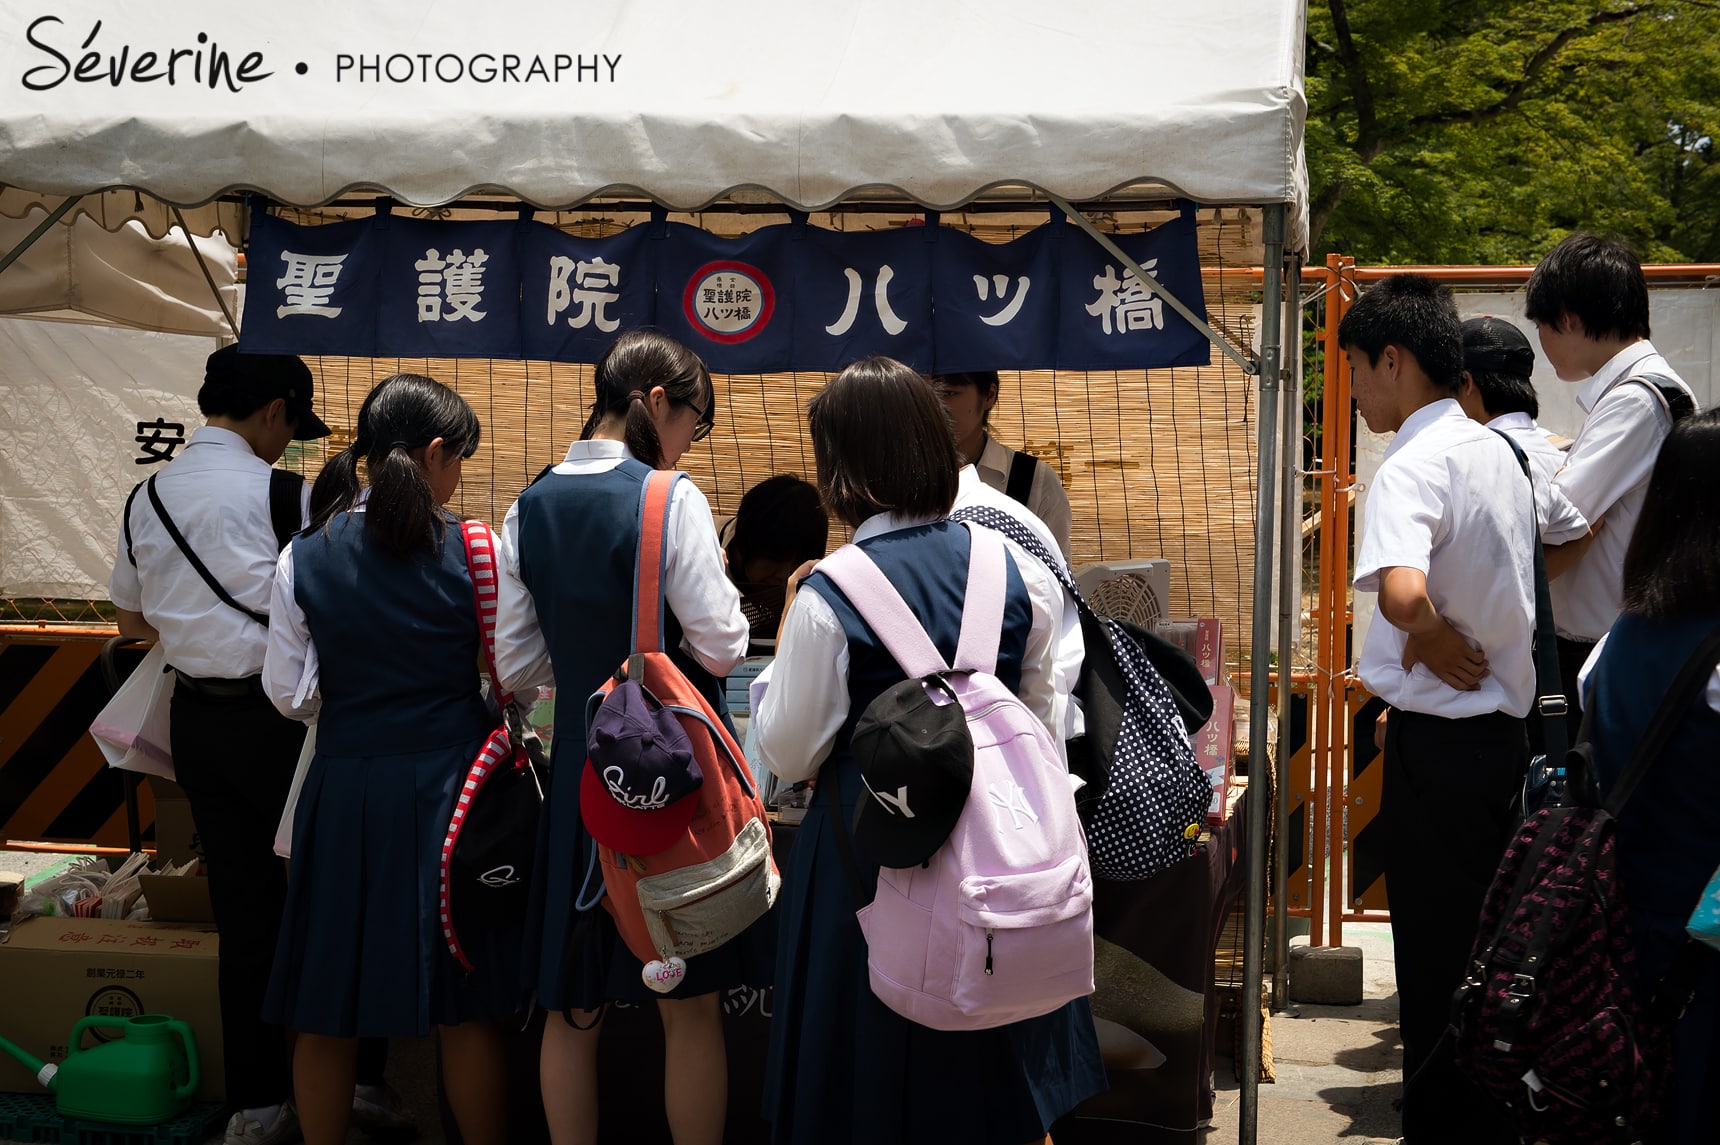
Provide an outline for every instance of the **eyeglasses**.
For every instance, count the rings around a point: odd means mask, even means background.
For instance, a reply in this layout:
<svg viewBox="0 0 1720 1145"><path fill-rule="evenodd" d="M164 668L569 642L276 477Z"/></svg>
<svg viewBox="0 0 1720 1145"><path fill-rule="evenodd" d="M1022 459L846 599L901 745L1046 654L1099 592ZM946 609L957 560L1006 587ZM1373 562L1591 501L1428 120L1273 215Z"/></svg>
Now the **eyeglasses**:
<svg viewBox="0 0 1720 1145"><path fill-rule="evenodd" d="M694 411L696 418L696 424L691 440L696 443L708 437L714 426L714 417L711 409L703 409L693 402L687 399L675 398L674 401Z"/></svg>

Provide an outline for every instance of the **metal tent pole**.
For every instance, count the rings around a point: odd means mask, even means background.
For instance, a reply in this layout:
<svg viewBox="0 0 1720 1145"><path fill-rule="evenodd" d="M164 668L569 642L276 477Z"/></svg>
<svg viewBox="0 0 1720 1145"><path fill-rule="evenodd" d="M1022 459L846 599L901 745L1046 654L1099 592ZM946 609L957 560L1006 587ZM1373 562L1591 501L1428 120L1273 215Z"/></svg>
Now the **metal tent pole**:
<svg viewBox="0 0 1720 1145"><path fill-rule="evenodd" d="M1299 525L1302 404L1301 303L1301 257L1292 256L1287 284L1289 297L1284 309L1289 325L1282 339L1293 367L1287 377L1294 389L1285 396L1282 438L1282 506L1279 524L1280 530L1278 674L1278 738L1274 764L1273 879L1273 982L1271 1005L1274 1010L1282 1009L1287 999L1288 921L1287 863L1288 859L1290 734L1292 705L1290 683L1294 666L1294 626L1299 607L1298 578L1294 575L1301 556Z"/></svg>
<svg viewBox="0 0 1720 1145"><path fill-rule="evenodd" d="M1262 1048L1260 997L1263 974L1267 825L1271 808L1261 776L1270 776L1267 727L1273 567L1271 558L1277 505L1276 489L1282 318L1282 289L1286 208L1281 202L1264 208L1264 271L1259 384L1257 483L1250 702L1250 788L1247 804L1247 860L1244 932L1243 997L1239 1019L1241 1035L1241 1089L1239 1145L1256 1145L1258 1126L1258 1093Z"/></svg>
<svg viewBox="0 0 1720 1145"><path fill-rule="evenodd" d="M72 195L65 198L52 212L9 252L0 258L0 272L2 272L24 253L56 223L70 211L81 199L82 195Z"/></svg>

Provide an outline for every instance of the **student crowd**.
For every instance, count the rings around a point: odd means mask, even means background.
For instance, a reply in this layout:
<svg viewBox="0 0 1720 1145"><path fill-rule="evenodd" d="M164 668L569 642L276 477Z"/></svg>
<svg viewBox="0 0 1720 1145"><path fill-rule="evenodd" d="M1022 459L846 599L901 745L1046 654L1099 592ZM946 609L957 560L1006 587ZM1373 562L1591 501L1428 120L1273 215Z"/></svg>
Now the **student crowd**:
<svg viewBox="0 0 1720 1145"><path fill-rule="evenodd" d="M209 422L129 506L110 588L124 634L159 640L175 673L172 753L202 834L223 950L220 980L232 1143L344 1142L349 1125L400 1130L399 1102L381 1079L387 1039L439 1032L444 1091L465 1142L508 1140L501 1023L536 1003L548 1013L539 1062L545 1113L557 1145L597 1140L597 1058L608 1004L654 1002L664 1028L663 1103L677 1145L720 1142L728 1097L720 992L737 985L776 985L764 1111L778 1142L1033 1142L1106 1083L1087 1000L993 1030L933 1031L888 1009L873 995L833 818L850 819L866 791L848 745L862 709L905 675L843 593L813 567L827 539L822 518L784 538L739 519L724 549L706 497L691 480L674 484L662 570L669 649L719 714L724 676L774 634L776 656L751 717L756 760L787 783L817 779L773 912L719 949L691 959L673 998L657 995L585 883L579 776L587 735L584 703L629 653L641 485L713 431L720 399L700 358L663 334L633 330L618 337L595 368L595 398L579 439L509 509L497 534L496 685L511 693L554 682L562 695L527 916L476 935L478 972L463 975L445 948L436 909L440 848L460 783L497 717L479 687L480 627L458 523L445 508L482 436L463 398L430 377L400 373L377 384L360 407L353 437L306 490L270 476L291 440L324 437L308 370L298 358L217 351L198 399ZM1559 378L1579 383L1585 426L1565 452L1537 428L1531 347L1513 325L1489 317L1462 323L1446 289L1411 274L1388 279L1358 299L1339 329L1361 415L1373 431L1396 434L1369 493L1355 586L1380 597L1359 661L1363 683L1390 705L1380 724L1390 887L1405 1056L1404 1134L1411 1145L1515 1139L1442 1052L1441 1034L1474 937L1471 926L1512 829L1538 707L1532 652L1536 549L1545 546L1571 730L1587 707L1602 781L1615 774L1670 673L1720 618L1720 420L1705 413L1648 339L1648 294L1636 257L1616 242L1578 234L1550 253L1529 282L1526 311ZM928 379L887 358L845 368L808 405L818 499L890 579L948 662L962 630L970 532L946 519L964 504L1009 512L1067 559L1069 505L1050 468L1018 457L987 434L996 374ZM1662 973L1695 895L1720 862L1720 806L1692 765L1711 766L1720 720L1720 673L1675 745L1686 768L1660 767L1620 839L1624 880L1664 892L1633 897L1642 975ZM1062 741L1082 719L1069 693L1083 654L1072 602L1049 568L1008 541L1008 580L996 675ZM1710 970L1679 1030L1677 1108L1665 1140L1697 1141L1712 1111L1720 974ZM318 736L294 815L290 881L271 846L309 721ZM285 498L297 532L283 549L270 522ZM789 482L767 496L805 499Z"/></svg>

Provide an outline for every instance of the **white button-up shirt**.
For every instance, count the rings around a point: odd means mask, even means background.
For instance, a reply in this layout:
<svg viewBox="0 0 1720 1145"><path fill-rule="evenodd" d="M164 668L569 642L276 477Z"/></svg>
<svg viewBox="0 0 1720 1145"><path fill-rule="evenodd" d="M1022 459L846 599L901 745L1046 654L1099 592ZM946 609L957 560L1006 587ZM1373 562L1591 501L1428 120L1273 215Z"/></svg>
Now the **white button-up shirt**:
<svg viewBox="0 0 1720 1145"><path fill-rule="evenodd" d="M1512 452L1496 433L1466 417L1454 399L1443 399L1412 413L1397 433L1369 490L1363 533L1356 559L1356 591L1378 592L1383 569L1405 566L1425 573L1429 598L1439 615L1486 655L1491 670L1475 692L1454 690L1420 662L1407 672L1401 666L1407 635L1378 614L1368 629L1358 673L1370 691L1402 710L1457 719L1499 711L1522 718L1530 709L1535 679L1531 642L1534 619L1533 545L1537 543L1529 484Z"/></svg>
<svg viewBox="0 0 1720 1145"><path fill-rule="evenodd" d="M1522 448L1529 462L1535 493L1536 521L1543 537L1581 535L1587 531L1588 523L1567 498L1553 496L1550 480L1566 460L1565 452L1555 445L1551 434L1539 426L1529 414L1522 412L1502 414L1487 423L1487 427L1505 433Z"/></svg>
<svg viewBox="0 0 1720 1145"><path fill-rule="evenodd" d="M1555 621L1559 634L1582 641L1597 641L1611 626L1622 606L1622 575L1624 556L1644 504L1649 476L1672 421L1663 396L1650 385L1625 383L1649 373L1670 378L1688 393L1689 389L1646 339L1624 348L1581 386L1576 400L1588 415L1552 485L1554 496L1566 498L1589 523L1605 515L1605 522L1580 560L1550 585ZM1545 535L1547 542L1557 544L1581 535L1581 528L1566 536Z"/></svg>
<svg viewBox="0 0 1720 1145"><path fill-rule="evenodd" d="M668 510L668 547L661 580L666 603L683 629L682 649L716 677L726 676L745 658L750 628L741 610L738 590L726 575L723 556L706 495L690 480L675 483ZM507 512L501 533L495 656L503 690L514 693L554 682L548 648L538 622L532 595L520 578L518 501ZM610 471L631 455L622 442L597 439L573 442L555 474L591 475ZM573 571L582 554L558 554ZM631 609L631 598L616 603L618 608Z"/></svg>
<svg viewBox="0 0 1720 1145"><path fill-rule="evenodd" d="M1026 506L1049 530L1055 539L1058 552L1068 559L1071 522L1071 510L1067 495L1054 469L1041 461L1035 468ZM1009 474L1016 452L988 435L981 454L974 466L981 481L994 490L1007 493Z"/></svg>
<svg viewBox="0 0 1720 1145"><path fill-rule="evenodd" d="M195 431L183 451L156 474L156 489L170 518L213 576L239 604L267 615L277 562L277 545L271 520L269 497L271 466L256 455L242 436L227 429L205 426ZM158 631L166 663L192 677L239 679L261 672L268 638L267 628L221 601L181 553L152 506L146 489L140 489L132 501L129 517L135 568L129 559L123 522L108 588L110 600L121 609L140 613ZM308 518L308 488L301 509L301 522Z"/></svg>
<svg viewBox="0 0 1720 1145"><path fill-rule="evenodd" d="M813 776L826 759L849 712L848 676L850 661L846 634L831 608L816 591L796 591L785 618L776 658L750 686L751 724L756 760L785 782L795 783ZM1057 612L1056 583L1040 563L1030 559L1008 542L1031 603L1032 620L1023 658L1019 698L1050 730L1059 727L1053 649ZM896 530L932 523L930 518L903 518L887 513L871 517L854 532L855 543Z"/></svg>

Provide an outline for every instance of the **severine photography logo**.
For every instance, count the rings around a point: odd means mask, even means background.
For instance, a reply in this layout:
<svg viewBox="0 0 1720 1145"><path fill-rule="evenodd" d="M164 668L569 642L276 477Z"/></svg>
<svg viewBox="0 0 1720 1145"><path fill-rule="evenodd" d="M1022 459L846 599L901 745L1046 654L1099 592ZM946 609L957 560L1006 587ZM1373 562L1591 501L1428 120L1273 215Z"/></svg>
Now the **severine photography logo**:
<svg viewBox="0 0 1720 1145"><path fill-rule="evenodd" d="M30 91L52 91L64 84L161 85L237 93L275 77L332 77L335 83L375 85L486 84L581 84L618 82L622 57L619 53L468 51L353 51L320 58L270 59L261 48L219 39L203 30L188 42L134 39L96 19L86 28L74 27L58 16L50 14L36 17L26 28L27 62L18 79Z"/></svg>

